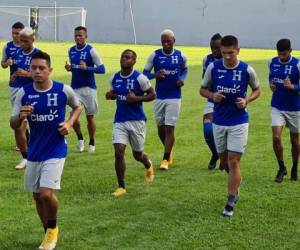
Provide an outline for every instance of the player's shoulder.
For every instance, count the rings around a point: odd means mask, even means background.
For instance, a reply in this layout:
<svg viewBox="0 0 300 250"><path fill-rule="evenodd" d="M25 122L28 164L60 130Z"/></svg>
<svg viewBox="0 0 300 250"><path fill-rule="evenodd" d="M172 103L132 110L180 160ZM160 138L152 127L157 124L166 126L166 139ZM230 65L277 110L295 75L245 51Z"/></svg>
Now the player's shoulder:
<svg viewBox="0 0 300 250"><path fill-rule="evenodd" d="M52 84L52 89L55 90L61 90L71 88L70 86L63 83L59 81L53 80L52 79L53 86Z"/></svg>
<svg viewBox="0 0 300 250"><path fill-rule="evenodd" d="M296 64L296 66L299 62L299 59L293 56L292 56L291 60L291 64Z"/></svg>

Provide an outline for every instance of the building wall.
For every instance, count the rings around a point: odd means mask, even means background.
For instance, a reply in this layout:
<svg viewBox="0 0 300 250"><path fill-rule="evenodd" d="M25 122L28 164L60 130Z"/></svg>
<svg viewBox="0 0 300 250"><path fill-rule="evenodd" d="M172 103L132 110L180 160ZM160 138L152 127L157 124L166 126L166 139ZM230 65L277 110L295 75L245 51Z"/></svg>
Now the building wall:
<svg viewBox="0 0 300 250"><path fill-rule="evenodd" d="M137 42L143 44L159 44L159 34L165 28L170 28L174 30L178 44L187 45L207 45L211 35L217 32L223 34L235 34L239 39L242 47L273 48L277 40L284 37L291 38L294 48L300 49L299 20L300 0L254 0L250 1L238 0L131 0L136 28ZM134 38L129 5L129 0L57 0L57 6L83 6L87 11L86 25L88 28L90 41L121 43L134 43ZM12 5L53 6L55 1L49 0L0 0L0 5ZM68 25L61 23L60 28L59 40L72 40L72 32L75 22L68 21ZM13 20L9 18L4 18L0 11L0 39L6 38L10 36L9 28ZM16 16L16 20L23 18L20 16Z"/></svg>

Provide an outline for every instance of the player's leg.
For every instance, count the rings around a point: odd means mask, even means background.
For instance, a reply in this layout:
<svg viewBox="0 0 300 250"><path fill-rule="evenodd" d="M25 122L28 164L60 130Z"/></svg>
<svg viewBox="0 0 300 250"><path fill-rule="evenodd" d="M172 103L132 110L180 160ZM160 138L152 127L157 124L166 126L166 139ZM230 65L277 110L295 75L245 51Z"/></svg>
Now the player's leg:
<svg viewBox="0 0 300 250"><path fill-rule="evenodd" d="M15 167L16 170L20 170L25 169L27 162L27 139L26 134L27 126L27 122L23 121L20 128L14 130L15 138L17 146L19 149L22 156L22 159Z"/></svg>
<svg viewBox="0 0 300 250"><path fill-rule="evenodd" d="M77 136L78 141L77 146L77 152L80 153L84 151L84 140L83 135L81 129L80 120L79 122L80 117L78 117L78 119L74 122L73 127L74 130ZM81 104L81 108L85 108L85 112L86 111L86 107L84 101L82 93L81 88L77 89L74 89L74 91Z"/></svg>
<svg viewBox="0 0 300 250"><path fill-rule="evenodd" d="M88 152L90 152L90 153L95 151L95 141L96 125L96 121L94 115L87 115L87 127L89 135L90 140L89 143L89 147Z"/></svg>
<svg viewBox="0 0 300 250"><path fill-rule="evenodd" d="M299 133L296 133L290 132L291 148L292 155L292 159L293 163L291 171L291 180L295 181L298 179L298 175L297 173L298 169L299 153Z"/></svg>

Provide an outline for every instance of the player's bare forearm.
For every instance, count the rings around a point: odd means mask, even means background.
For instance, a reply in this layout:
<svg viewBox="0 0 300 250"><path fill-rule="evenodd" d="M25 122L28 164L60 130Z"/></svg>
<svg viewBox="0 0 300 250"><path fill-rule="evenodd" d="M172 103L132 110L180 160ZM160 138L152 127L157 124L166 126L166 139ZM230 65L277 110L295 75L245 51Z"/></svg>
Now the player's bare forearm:
<svg viewBox="0 0 300 250"><path fill-rule="evenodd" d="M156 97L156 93L152 87L150 88L146 91L146 95L137 97L141 99L139 101L145 102L149 102L154 100Z"/></svg>
<svg viewBox="0 0 300 250"><path fill-rule="evenodd" d="M199 92L201 96L205 97L206 98L212 98L213 94L213 92L209 91L207 88L201 87Z"/></svg>
<svg viewBox="0 0 300 250"><path fill-rule="evenodd" d="M75 121L78 120L78 119L80 115L82 110L82 106L77 106L77 107L73 109L71 113L69 118L66 123L67 123L71 126L69 127L72 127Z"/></svg>
<svg viewBox="0 0 300 250"><path fill-rule="evenodd" d="M16 129L20 128L21 125L23 121L19 116L14 116L10 118L10 124L11 128L15 130Z"/></svg>
<svg viewBox="0 0 300 250"><path fill-rule="evenodd" d="M250 95L250 97L249 95L246 99L247 104L248 104L256 99L260 96L261 92L261 91L260 87L255 88L257 89L252 89L252 91Z"/></svg>

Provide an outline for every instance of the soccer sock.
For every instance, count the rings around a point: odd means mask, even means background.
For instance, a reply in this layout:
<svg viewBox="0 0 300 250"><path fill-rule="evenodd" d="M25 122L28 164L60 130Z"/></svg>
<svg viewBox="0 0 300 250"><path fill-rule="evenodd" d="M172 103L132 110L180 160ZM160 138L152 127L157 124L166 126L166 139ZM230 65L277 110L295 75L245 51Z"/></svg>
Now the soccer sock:
<svg viewBox="0 0 300 250"><path fill-rule="evenodd" d="M293 169L297 170L298 166L298 161L294 162L293 163L292 169Z"/></svg>
<svg viewBox="0 0 300 250"><path fill-rule="evenodd" d="M118 183L119 187L120 187L125 189L125 181L123 180L118 180Z"/></svg>
<svg viewBox="0 0 300 250"><path fill-rule="evenodd" d="M170 153L166 153L165 151L163 158L163 160L165 160L169 161L170 157Z"/></svg>
<svg viewBox="0 0 300 250"><path fill-rule="evenodd" d="M27 159L27 152L21 152L23 158L26 159Z"/></svg>
<svg viewBox="0 0 300 250"><path fill-rule="evenodd" d="M47 228L49 228L54 229L56 226L56 219L52 220L48 220L47 224Z"/></svg>
<svg viewBox="0 0 300 250"><path fill-rule="evenodd" d="M285 170L286 168L284 164L284 161L282 160L278 160L277 159L280 170Z"/></svg>
<svg viewBox="0 0 300 250"><path fill-rule="evenodd" d="M213 155L213 157L218 158L218 154L216 148L214 140L213 133L212 123L210 122L204 122L203 125L204 137L207 144Z"/></svg>
<svg viewBox="0 0 300 250"><path fill-rule="evenodd" d="M94 139L90 139L89 144L89 145L93 145L94 147L95 143L95 140Z"/></svg>
<svg viewBox="0 0 300 250"><path fill-rule="evenodd" d="M80 134L77 134L78 140L83 140L83 136L81 132Z"/></svg>
<svg viewBox="0 0 300 250"><path fill-rule="evenodd" d="M234 206L235 202L235 195L228 195L228 199L227 204L232 207Z"/></svg>

